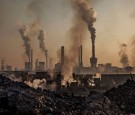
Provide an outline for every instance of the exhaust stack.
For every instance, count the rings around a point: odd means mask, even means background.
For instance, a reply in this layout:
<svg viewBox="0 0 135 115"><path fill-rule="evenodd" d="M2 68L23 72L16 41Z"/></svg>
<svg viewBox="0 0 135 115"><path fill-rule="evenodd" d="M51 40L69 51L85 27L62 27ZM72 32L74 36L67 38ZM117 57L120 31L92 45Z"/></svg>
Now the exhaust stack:
<svg viewBox="0 0 135 115"><path fill-rule="evenodd" d="M65 65L64 64L64 46L61 46L61 66Z"/></svg>
<svg viewBox="0 0 135 115"><path fill-rule="evenodd" d="M82 54L83 56L82 51L82 45L80 45L78 55L78 65L79 67L83 67L83 63Z"/></svg>
<svg viewBox="0 0 135 115"><path fill-rule="evenodd" d="M31 63L30 61L31 67L30 69L32 72L33 68L33 50L31 48Z"/></svg>
<svg viewBox="0 0 135 115"><path fill-rule="evenodd" d="M92 57L90 59L91 66L92 68L96 68L97 62L97 58L95 56L95 42L92 42Z"/></svg>

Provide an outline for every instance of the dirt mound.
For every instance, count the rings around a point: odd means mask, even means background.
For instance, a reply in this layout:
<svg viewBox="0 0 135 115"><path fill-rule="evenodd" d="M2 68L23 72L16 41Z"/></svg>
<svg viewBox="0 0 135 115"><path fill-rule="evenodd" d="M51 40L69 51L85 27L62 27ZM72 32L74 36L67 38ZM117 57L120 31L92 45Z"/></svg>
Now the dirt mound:
<svg viewBox="0 0 135 115"><path fill-rule="evenodd" d="M111 102L112 102L117 105L118 105L119 108L123 111L127 113L134 113L135 115L135 81L133 80L127 80L126 83L122 84L124 85L120 85L116 88L113 88L105 92L105 96L107 96Z"/></svg>
<svg viewBox="0 0 135 115"><path fill-rule="evenodd" d="M112 104L107 97L100 93L96 92L91 92L89 96L87 97L80 97L70 96L64 93L59 94L59 93L54 92L45 90L37 89L32 88L27 85L26 84L12 81L9 79L3 76L0 76L0 114L6 115L4 114L17 115L38 115L36 114L45 115L76 115L80 114L85 115L119 115L121 112L116 105Z"/></svg>

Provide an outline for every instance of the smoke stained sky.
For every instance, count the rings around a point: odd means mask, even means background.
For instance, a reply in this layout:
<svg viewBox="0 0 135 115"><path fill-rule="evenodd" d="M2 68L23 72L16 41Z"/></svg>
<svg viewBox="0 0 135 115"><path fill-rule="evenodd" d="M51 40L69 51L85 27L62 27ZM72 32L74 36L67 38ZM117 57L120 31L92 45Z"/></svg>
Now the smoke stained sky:
<svg viewBox="0 0 135 115"><path fill-rule="evenodd" d="M29 25L35 18L37 14L40 16L40 27L45 30L45 44L49 51L49 55L57 61L57 55L56 53L62 44L66 46L64 47L68 47L69 41L67 33L72 26L72 20L74 11L73 11L69 1L67 0L38 0L34 7L34 13L30 14L28 11L28 5L34 0L0 0L0 16L1 14L0 21L0 58L5 58L7 62L15 67L17 66L23 68L23 61L25 61L23 55L25 51L23 47L23 43L18 32L18 28L24 24ZM130 40L135 33L135 18L130 16L134 14L135 8L135 0L96 0L92 0L93 6L97 13L97 20L94 25L97 31L96 34L96 56L98 59L98 63L102 63L111 62L115 65L120 66L118 53L119 51L119 43L130 43ZM83 47L84 52L83 61L86 66L89 66L89 59L91 56L91 40L89 32L87 32L86 40L83 44L84 48ZM39 47L38 40L34 38L30 38L34 41L33 47L34 47L35 58L40 58L41 60L45 60L41 53Z"/></svg>

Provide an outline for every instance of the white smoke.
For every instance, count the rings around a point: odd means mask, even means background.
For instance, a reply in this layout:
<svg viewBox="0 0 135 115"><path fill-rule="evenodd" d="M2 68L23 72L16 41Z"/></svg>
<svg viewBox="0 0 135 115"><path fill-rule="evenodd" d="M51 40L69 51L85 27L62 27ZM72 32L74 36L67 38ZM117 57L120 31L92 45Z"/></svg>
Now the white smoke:
<svg viewBox="0 0 135 115"><path fill-rule="evenodd" d="M36 79L34 80L32 81L34 82L29 81L25 81L25 83L31 87L35 88L35 89L39 88L44 89L46 89L46 80L44 79L39 80L41 79Z"/></svg>
<svg viewBox="0 0 135 115"><path fill-rule="evenodd" d="M13 74L12 74L8 76L9 79L13 81L22 82L22 77L17 77Z"/></svg>

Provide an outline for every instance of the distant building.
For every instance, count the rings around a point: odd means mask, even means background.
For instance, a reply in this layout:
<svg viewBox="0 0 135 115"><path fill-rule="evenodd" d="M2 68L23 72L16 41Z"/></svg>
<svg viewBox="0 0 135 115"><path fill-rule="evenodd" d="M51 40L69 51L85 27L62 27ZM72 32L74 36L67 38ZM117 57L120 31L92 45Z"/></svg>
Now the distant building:
<svg viewBox="0 0 135 115"><path fill-rule="evenodd" d="M12 71L12 66L6 66L6 70L8 71Z"/></svg>
<svg viewBox="0 0 135 115"><path fill-rule="evenodd" d="M45 71L45 62L39 62L38 70L43 71Z"/></svg>
<svg viewBox="0 0 135 115"><path fill-rule="evenodd" d="M30 71L30 62L25 62L25 71Z"/></svg>

